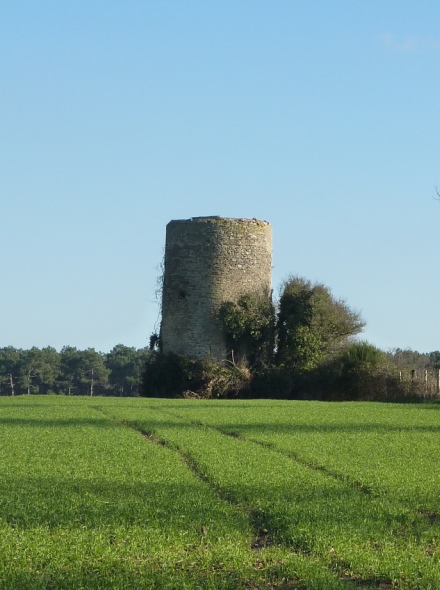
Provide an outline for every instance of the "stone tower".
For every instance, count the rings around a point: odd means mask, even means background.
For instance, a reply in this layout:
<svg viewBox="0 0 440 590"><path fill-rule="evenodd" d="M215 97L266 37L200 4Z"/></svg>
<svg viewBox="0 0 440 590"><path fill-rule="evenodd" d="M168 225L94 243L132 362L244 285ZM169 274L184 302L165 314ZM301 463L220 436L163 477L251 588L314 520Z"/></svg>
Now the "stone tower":
<svg viewBox="0 0 440 590"><path fill-rule="evenodd" d="M221 304L226 301L237 301L243 294L252 294L263 297L271 298L272 230L268 222L252 219L236 219L216 217L196 217L188 220L174 220L168 223L166 230L166 239L162 304L161 340L163 353L171 352L197 358L211 355L222 361L226 356L226 346L218 314Z"/></svg>

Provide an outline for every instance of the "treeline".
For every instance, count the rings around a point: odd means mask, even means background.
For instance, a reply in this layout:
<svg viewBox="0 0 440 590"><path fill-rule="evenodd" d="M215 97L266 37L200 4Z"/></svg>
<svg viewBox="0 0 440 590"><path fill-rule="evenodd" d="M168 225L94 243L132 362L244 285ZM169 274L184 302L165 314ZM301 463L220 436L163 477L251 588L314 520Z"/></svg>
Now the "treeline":
<svg viewBox="0 0 440 590"><path fill-rule="evenodd" d="M344 300L334 298L329 289L320 283L313 283L301 277L290 277L282 286L279 299L273 304L249 294L241 297L237 302L225 302L219 313L229 354L228 359L223 363L209 357L197 360L171 354L162 354L159 336L153 335L151 344L158 344L157 350L148 358L144 382L144 395L155 397L179 396L209 398L233 397L293 399L344 400L380 400L397 401L432 398L439 395L440 351L424 354L408 350L385 352L370 344L356 339L365 324L359 314L348 306Z"/></svg>
<svg viewBox="0 0 440 590"><path fill-rule="evenodd" d="M408 349L403 349L397 348L387 352L387 356L394 365L403 372L412 374L416 378L424 374L425 369L431 372L440 369L440 351L435 351L427 353L421 353Z"/></svg>
<svg viewBox="0 0 440 590"><path fill-rule="evenodd" d="M92 348L82 350L69 346L63 347L60 352L51 347L25 349L18 349L11 346L0 348L0 395L45 394L74 395L100 395L137 396L141 394L142 376L147 358L150 352L147 348L139 349L118 344L108 353L99 352Z"/></svg>

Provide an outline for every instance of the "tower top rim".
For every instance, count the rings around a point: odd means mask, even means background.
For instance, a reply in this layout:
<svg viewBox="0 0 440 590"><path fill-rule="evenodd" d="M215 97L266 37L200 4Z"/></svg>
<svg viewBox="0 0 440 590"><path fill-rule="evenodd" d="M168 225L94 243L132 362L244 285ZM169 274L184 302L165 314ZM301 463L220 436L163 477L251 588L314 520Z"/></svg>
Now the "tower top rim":
<svg viewBox="0 0 440 590"><path fill-rule="evenodd" d="M236 218L217 216L197 216L186 219L173 219L168 223L178 223L207 222L211 223L220 222L246 222L270 225L268 221L255 218Z"/></svg>

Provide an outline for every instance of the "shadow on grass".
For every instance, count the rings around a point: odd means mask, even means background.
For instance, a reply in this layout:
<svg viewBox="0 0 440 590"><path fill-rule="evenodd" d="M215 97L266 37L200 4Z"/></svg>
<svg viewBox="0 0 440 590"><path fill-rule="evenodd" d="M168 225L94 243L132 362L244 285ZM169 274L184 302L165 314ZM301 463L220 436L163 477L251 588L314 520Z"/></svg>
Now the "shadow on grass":
<svg viewBox="0 0 440 590"><path fill-rule="evenodd" d="M153 432L157 429L170 428L190 428L194 429L206 427L228 434L241 434L245 437L257 434L273 432L279 434L310 433L349 433L357 434L361 432L368 433L415 432L431 432L436 433L440 431L440 425L407 425L359 422L350 424L342 423L333 423L303 424L272 422L243 423L235 422L204 422L203 420L179 419L177 416L175 420L168 418L163 420L150 418L146 411L144 415L140 414L138 419L131 419L121 414L121 418L126 425L135 429L145 429Z"/></svg>
<svg viewBox="0 0 440 590"><path fill-rule="evenodd" d="M65 527L69 529L80 528L92 529L104 526L129 528L134 526L154 531L161 531L165 536L186 534L190 537L201 539L201 525L206 526L211 536L216 536L220 531L224 534L235 530L246 531L248 526L247 519L243 513L239 519L227 503L221 501L209 491L208 486L199 481L180 483L166 483L164 474L161 481L125 483L115 480L56 477L10 477L3 475L0 485L0 523L16 530L31 529L37 527L50 528Z"/></svg>
<svg viewBox="0 0 440 590"><path fill-rule="evenodd" d="M141 425L151 431L161 428L196 428L205 426L228 433L241 433L245 436L255 433L267 433L272 431L279 434L308 433L355 433L428 432L440 432L440 425L430 425L416 424L408 425L358 422L349 424L339 423L298 424L285 422L259 422L255 423L219 422L212 423L188 419L176 417L163 420L150 418L148 414L148 409L138 408L133 408L140 416L136 419L127 418L122 411L120 417L106 414L101 417L92 418L78 417L61 418L39 417L0 417L0 426L9 427L34 427L38 428L53 427L84 427L113 428L118 424L123 424L136 429Z"/></svg>
<svg viewBox="0 0 440 590"><path fill-rule="evenodd" d="M125 483L116 480L57 477L15 477L3 475L0 485L0 506L1 522L12 528L22 529L38 527L48 528L65 527L69 528L106 526L139 527L163 532L167 535L191 531L199 537L201 525L205 525L214 534L213 526L226 531L228 526L234 528L233 521L243 531L243 524L250 515L253 526L274 529L283 537L287 537L293 521L307 525L307 531L331 525L338 528L342 525L355 531L369 521L372 529L377 530L377 523L385 518L388 524L395 519L401 526L403 519L406 523L419 521L428 527L429 523L423 515L408 514L408 510L401 514L398 505L391 509L396 513L388 513L389 506L356 493L351 487L324 476L311 487L287 481L284 485L269 481L265 484L239 481L213 493L209 491L208 484L199 481L180 483L160 481ZM240 518L230 512L229 504L236 504L242 508ZM266 509L249 512L244 506L266 505ZM227 498L227 502L219 500L219 496Z"/></svg>
<svg viewBox="0 0 440 590"><path fill-rule="evenodd" d="M375 424L377 423L336 424L332 423L331 425L323 424L291 424L268 423L240 424L235 423L223 424L217 424L212 427L225 433L241 433L245 436L254 433L265 433L273 431L279 434L286 434L298 432L305 433L345 433L349 434L366 433L380 433L403 432L431 432L436 433L440 431L440 425L436 426L432 425L418 425L410 426Z"/></svg>
<svg viewBox="0 0 440 590"><path fill-rule="evenodd" d="M86 559L72 561L67 554L64 561L57 567L48 560L42 567L32 563L23 571L18 570L5 572L0 577L2 588L10 590L71 590L75 589L92 590L125 590L129 589L150 590L174 590L178 588L189 590L193 588L207 588L225 590L250 589L246 573L250 574L257 583L261 582L266 587L268 582L264 580L261 572L258 576L248 565L239 569L234 566L232 558L228 564L227 558L222 560L218 559L204 565L190 560L191 555L188 555L188 562L173 563L173 556L167 556L156 564L144 559L140 560L133 555L131 562L126 559L118 559L117 555L101 557L93 563ZM305 585L289 586L290 590L304 588Z"/></svg>
<svg viewBox="0 0 440 590"><path fill-rule="evenodd" d="M52 418L54 419L37 417L31 418L0 417L0 426L11 427L21 426L22 427L35 427L39 428L52 427L89 427L110 428L114 428L114 422L107 418L85 418L81 417L75 418Z"/></svg>

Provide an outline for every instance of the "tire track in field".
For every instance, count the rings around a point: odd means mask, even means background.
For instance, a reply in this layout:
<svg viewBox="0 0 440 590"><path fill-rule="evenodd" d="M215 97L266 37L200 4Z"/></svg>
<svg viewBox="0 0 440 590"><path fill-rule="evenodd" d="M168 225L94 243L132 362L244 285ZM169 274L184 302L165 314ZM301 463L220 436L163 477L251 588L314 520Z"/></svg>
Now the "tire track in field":
<svg viewBox="0 0 440 590"><path fill-rule="evenodd" d="M166 415L196 427L216 432L226 437L234 438L243 442L254 444L274 453L282 456L301 466L329 477L342 484L348 485L355 491L363 495L374 497L372 489L360 483L350 480L342 474L328 469L324 466L310 463L290 452L283 452L272 444L243 436L239 433L231 430L227 431L221 428L210 425L198 420L192 420L187 417L172 411L161 408L155 410L160 414ZM280 532L276 530L270 532L271 526L266 521L265 514L258 509L249 508L245 511L255 536L251 549L258 552L275 545L282 547L310 559L319 559L323 565L326 561L326 556L319 553L313 553L307 542L304 546L302 543L290 545L274 541L270 534ZM332 561L325 566L336 575L340 583L349 590L391 590L395 587L392 581L388 576L370 577L364 577L352 570L350 563L339 559L335 562ZM176 444L163 441L159 444L164 444L177 451L185 463L196 475L202 479L218 497L232 505L242 513L245 507L231 494L211 481L191 455L182 451ZM305 590L307 590L305 586L299 586Z"/></svg>
<svg viewBox="0 0 440 590"><path fill-rule="evenodd" d="M221 429L215 429L223 435L254 443L275 453L286 457L298 464L314 471L320 472L338 481L349 485L354 489L359 492L366 495L374 495L374 491L373 488L358 481L351 479L342 473L330 469L323 465L308 461L292 451L285 451L276 447L273 443L263 441L250 437L246 437L236 432L228 432Z"/></svg>
<svg viewBox="0 0 440 590"><path fill-rule="evenodd" d="M129 424L125 423L121 423L144 436L146 439L155 444L169 448L177 453L184 464L197 478L208 486L213 494L220 500L227 503L237 511L246 515L253 534L253 539L251 546L251 550L261 550L276 545L281 545L273 540L266 526L257 510L247 509L228 492L224 488L213 483L191 454L184 451L176 444L165 440L152 433L133 427Z"/></svg>
<svg viewBox="0 0 440 590"><path fill-rule="evenodd" d="M339 483L351 488L354 492L373 501L380 500L391 508L394 504L388 493L384 499L383 493L371 486L366 485L340 472L329 469L324 465L311 462L291 451L285 451L278 448L272 443L245 436L231 428L228 429L207 424L199 420L192 420L185 415L161 408L159 412L190 424L196 427L217 432L222 435L256 445L270 452L288 459L294 463L311 471L319 473L330 478ZM340 581L349 588L360 590L391 590L397 587L387 574L382 573L379 577L365 577L352 570L350 563L342 561L328 563L327 567L338 575ZM265 534L269 534L270 525L266 526L258 512L254 513L251 509L247 514L254 531L258 530L259 535L252 546L253 549L260 549L265 547ZM423 529L430 528L438 519L438 514L435 512L418 509L412 512L417 519L424 521ZM421 540L422 531L415 531L409 522L405 524L401 522L395 534L400 537L415 534ZM289 547L283 544L287 548L308 557L313 557L325 560L325 555L311 553L308 546L294 545ZM433 545L427 544L425 551L426 555L435 550ZM269 544L272 542L269 536Z"/></svg>
<svg viewBox="0 0 440 590"><path fill-rule="evenodd" d="M100 406L94 404L93 409L115 425L132 431L141 436L150 444L156 445L167 449L175 453L189 471L201 482L208 487L211 494L221 502L225 503L238 513L246 517L252 537L249 549L255 556L255 560L252 565L255 571L263 574L263 570L267 567L269 578L265 576L256 582L243 578L244 587L254 590L265 590L270 588L284 590L309 590L303 578L297 578L289 580L283 577L277 580L269 573L274 561L270 554L265 554L264 549L270 550L274 544L265 527L259 527L252 511L247 509L223 488L213 483L195 459L188 453L184 451L174 442L161 437L152 430L145 429L128 420L118 418L111 413L106 411ZM312 556L299 550L294 553L303 553L304 557L314 559L319 565L321 569L327 569L318 556ZM202 523L199 530L203 539L209 532ZM355 588L348 583L342 586L350 590ZM289 549L280 544L280 548ZM155 410L160 414L162 410ZM167 414L173 416L172 412ZM279 558L279 563L283 562Z"/></svg>
<svg viewBox="0 0 440 590"><path fill-rule="evenodd" d="M308 461L292 451L284 451L276 447L273 443L267 442L251 437L247 437L236 431L224 429L204 423L198 420L188 420L192 425L216 431L225 436L256 444L270 451L288 458L294 462L313 471L322 473L342 483L347 484L360 493L367 495L375 495L373 488L358 481L354 480L339 472L331 469L323 465ZM168 410L160 409L161 413L167 414L175 418L187 420L187 417L175 413Z"/></svg>
<svg viewBox="0 0 440 590"><path fill-rule="evenodd" d="M177 453L186 466L191 470L198 479L209 485L214 490L214 486L210 484L209 480L207 477L194 460L188 454L184 452L175 444L160 437L151 430L147 430L137 426L124 419L117 419L109 413L105 412L100 406L93 406L93 409L99 412L114 423L122 427L125 427L141 435L149 442L162 447L165 447Z"/></svg>
<svg viewBox="0 0 440 590"><path fill-rule="evenodd" d="M255 444L269 451L287 458L293 462L312 471L324 474L332 479L350 487L362 495L383 500L384 494L373 487L360 482L338 471L330 469L324 465L307 460L295 453L278 448L272 443L245 436L239 432L211 425L198 420L192 420L185 416L173 411L162 408L154 408L157 413L167 415L175 419L181 420L193 426L217 432L224 436ZM217 486L212 482L193 458L174 443L161 439L152 433L144 432L140 429L123 421L118 421L99 406L93 408L108 418L139 432L148 438L154 439L156 443L171 448L179 454L186 465L194 472L197 477L209 485L216 492L218 497L234 505L239 505L226 490ZM416 517L423 519L427 525L431 526L439 520L439 513L419 507L415 511ZM387 497L388 502L392 501Z"/></svg>
<svg viewBox="0 0 440 590"><path fill-rule="evenodd" d="M213 431L230 438L234 438L243 442L257 445L271 452L282 456L301 466L314 472L319 472L344 485L348 485L361 494L369 496L373 494L373 490L359 482L348 479L344 474L331 470L322 465L314 464L305 460L291 452L284 452L273 445L257 439L249 438L231 430L227 431L221 428L210 425L198 420L192 420L187 417L172 411L161 408L154 411L188 423L195 427ZM185 464L194 472L197 477L209 485L219 498L235 506L242 511L243 507L228 491L211 481L208 476L192 456L173 443L161 439L150 433L145 433L138 429L147 438L155 439L157 444L165 445L179 453ZM272 543L270 537L264 538L269 534L266 523L257 510L249 509L246 513L253 529L257 535L252 548L257 549ZM309 555L309 547L296 547L297 551Z"/></svg>
<svg viewBox="0 0 440 590"><path fill-rule="evenodd" d="M266 521L266 514L257 507L250 506L236 498L236 496L225 488L212 481L206 472L196 459L188 452L184 450L176 443L162 437L152 430L146 429L124 419L119 419L111 414L106 412L100 407L96 406L95 409L115 424L129 429L139 434L146 439L149 443L165 447L173 451L178 455L185 466L194 474L197 479L207 485L212 494L219 500L226 503L239 513L247 518L252 535L252 539L249 549L259 554L259 562L264 561L264 550L274 547L284 548L293 553L300 554L306 558L311 558L320 560L320 556L311 554L309 546L296 545L288 546L274 539L270 526ZM159 414L170 416L175 419L182 420L181 416L167 410L155 409ZM189 422L196 427L218 432L224 436L224 433L196 421Z"/></svg>
<svg viewBox="0 0 440 590"><path fill-rule="evenodd" d="M308 461L292 451L286 451L277 447L272 443L264 441L251 437L247 437L236 431L210 425L198 420L189 420L189 423L195 426L218 432L224 436L255 444L274 453L287 458L293 462L312 471L324 474L332 479L349 487L360 494L371 498L380 499L383 503L384 495L380 490L375 490L373 486L369 486L349 477L343 473L330 469L324 465ZM438 521L439 515L435 512L419 508L412 511L417 519L422 519L428 528ZM181 420L188 420L188 418L177 413L160 408L160 412ZM386 498L387 503L391 506L394 503L387 493ZM411 532L409 527L402 527L402 529Z"/></svg>
<svg viewBox="0 0 440 590"><path fill-rule="evenodd" d="M224 430L220 428L211 427L223 435L254 443L277 454L287 457L296 463L314 471L320 472L346 485L348 485L354 490L364 495L383 500L384 496L383 491L375 490L373 486L369 486L358 481L340 472L328 468L324 465L308 461L292 451L286 451L276 447L273 443L262 441L252 437L247 437L238 432ZM439 518L439 514L435 511L422 508L412 509L418 517L422 517L428 526L435 524ZM391 504L392 500L389 496L389 491L386 495L387 502ZM202 426L209 428L209 426Z"/></svg>
<svg viewBox="0 0 440 590"><path fill-rule="evenodd" d="M268 531L258 518L256 512L251 510L246 510L243 505L235 500L234 497L223 488L212 482L202 468L190 454L182 450L176 443L168 441L151 431L139 427L125 420L120 420L108 413L98 406L93 406L94 410L99 412L114 423L122 427L125 427L141 435L149 442L156 445L168 448L176 453L184 464L193 474L197 479L207 485L215 497L233 507L236 511L246 515L253 536L253 540L251 544L251 549L258 550L274 545ZM162 412L162 410L155 410L161 413L167 413L175 418L180 418L170 412ZM205 426L202 424L194 424L198 426Z"/></svg>
<svg viewBox="0 0 440 590"><path fill-rule="evenodd" d="M269 565L271 561L270 554L264 553L274 547L278 547L309 560L317 561L326 569L334 573L342 588L349 590L391 590L392 584L388 578L365 578L352 572L346 573L346 562L334 563L326 563L325 555L311 552L310 546L299 544L287 545L272 538L270 528L266 521L265 513L258 508L253 508L237 500L235 495L212 481L203 468L190 453L186 452L175 443L159 436L152 430L144 429L133 423L123 419L119 419L110 413L105 412L101 406L94 406L94 409L117 425L127 428L143 436L149 443L165 447L173 451L178 455L185 466L194 474L197 479L207 485L212 494L221 501L225 502L238 512L245 515L248 520L253 537L249 549L259 556L254 567L259 570L267 557ZM183 425L189 424L198 428L214 431L226 437L236 438L242 441L260 446L271 452L282 455L304 467L321 472L347 485L347 480L340 474L307 463L275 448L269 443L243 437L240 433L224 430L209 425L197 420L189 420L186 416L161 408L155 408L154 412L184 421ZM293 585L284 585L284 578L281 582L275 581L269 584L265 582L263 586L250 586L256 590L264 587L281 588L287 588L307 590L307 586L299 579L294 581ZM202 525L201 534L205 536L206 532Z"/></svg>

